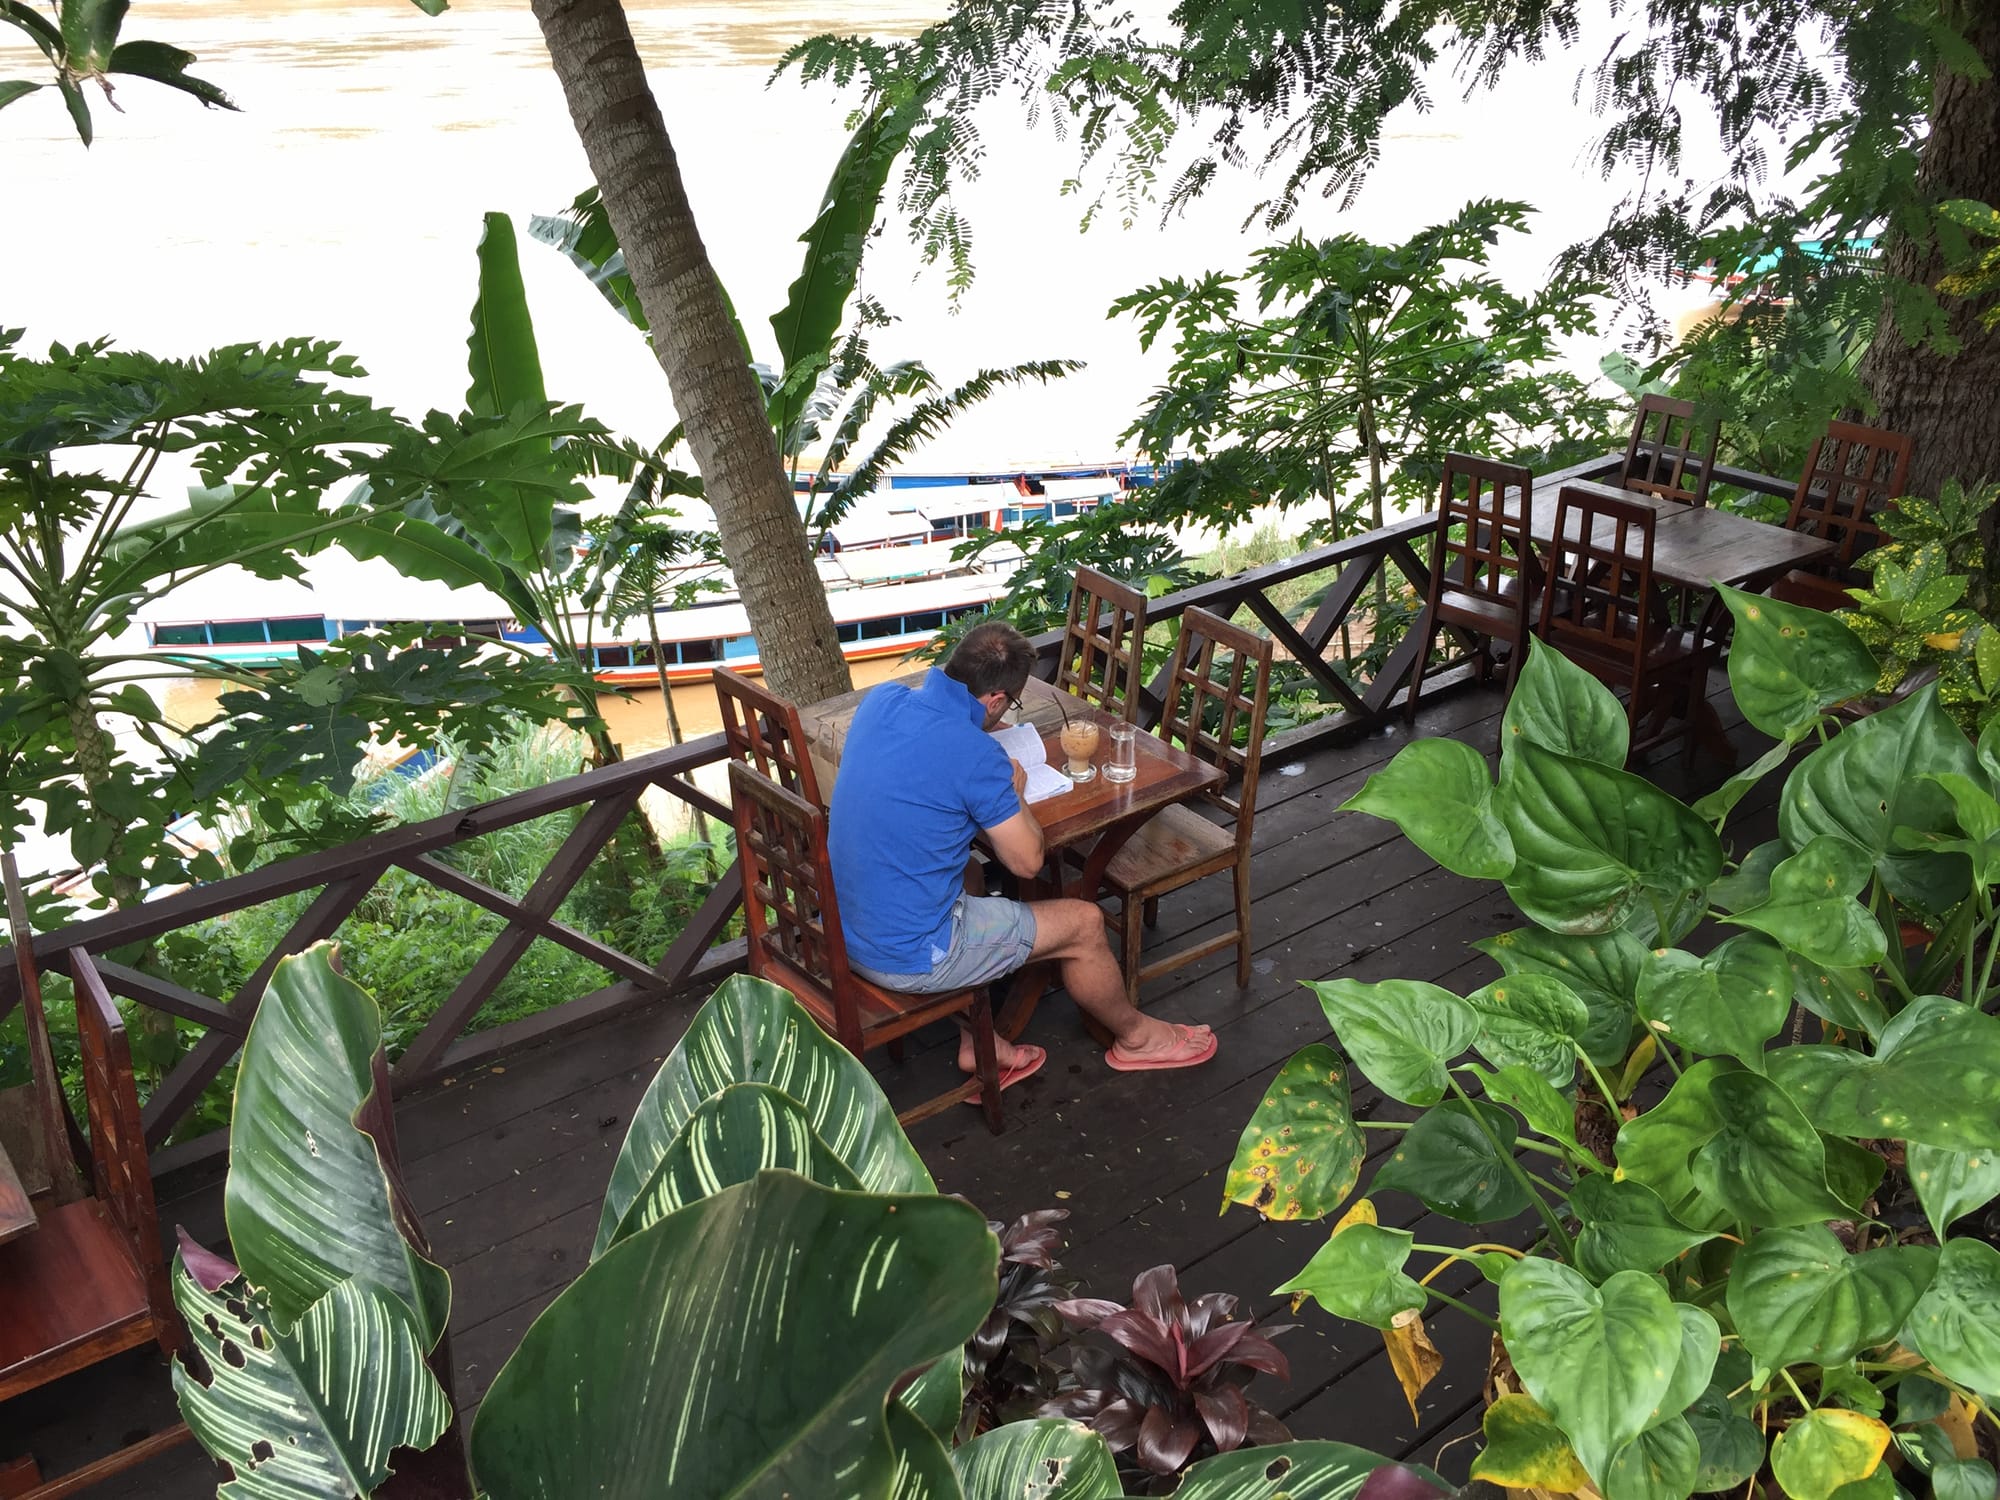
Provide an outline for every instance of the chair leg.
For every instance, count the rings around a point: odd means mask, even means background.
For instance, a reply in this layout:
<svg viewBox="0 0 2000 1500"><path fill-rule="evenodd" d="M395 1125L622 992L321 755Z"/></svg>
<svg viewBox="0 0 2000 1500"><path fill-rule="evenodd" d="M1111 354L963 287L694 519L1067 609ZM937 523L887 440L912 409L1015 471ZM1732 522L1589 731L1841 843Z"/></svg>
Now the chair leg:
<svg viewBox="0 0 2000 1500"><path fill-rule="evenodd" d="M1120 904L1121 961L1127 1001L1137 1009L1139 1005L1140 971L1142 963L1142 910L1144 903L1129 894Z"/></svg>
<svg viewBox="0 0 2000 1500"><path fill-rule="evenodd" d="M885 1045L885 1049L892 1062L898 1065L902 1064L904 1060L904 1046L903 1039L899 1037L889 1041Z"/></svg>
<svg viewBox="0 0 2000 1500"><path fill-rule="evenodd" d="M986 991L979 991L969 1015L975 1058L975 1070L981 1086L981 1108L989 1131L996 1135L1002 1132L1002 1105L999 1067L997 1061L997 1049L990 998Z"/></svg>
<svg viewBox="0 0 2000 1500"><path fill-rule="evenodd" d="M1237 931L1237 954L1236 977L1239 990L1247 989L1250 981L1251 967L1251 900L1248 855L1239 860L1233 871Z"/></svg>
<svg viewBox="0 0 2000 1500"><path fill-rule="evenodd" d="M1149 929L1157 929L1159 922L1159 913L1160 897L1147 897L1143 905L1143 919L1145 926Z"/></svg>

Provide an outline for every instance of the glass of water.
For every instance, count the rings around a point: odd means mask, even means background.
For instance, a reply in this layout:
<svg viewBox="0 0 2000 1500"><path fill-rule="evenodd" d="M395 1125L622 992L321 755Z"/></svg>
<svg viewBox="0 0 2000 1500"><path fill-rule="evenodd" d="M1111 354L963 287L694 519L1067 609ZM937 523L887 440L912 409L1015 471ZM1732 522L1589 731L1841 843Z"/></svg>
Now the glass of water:
<svg viewBox="0 0 2000 1500"><path fill-rule="evenodd" d="M1136 776L1136 750L1137 728L1131 723L1116 723L1108 726L1110 747L1108 760L1101 770L1105 780L1114 783L1132 781Z"/></svg>

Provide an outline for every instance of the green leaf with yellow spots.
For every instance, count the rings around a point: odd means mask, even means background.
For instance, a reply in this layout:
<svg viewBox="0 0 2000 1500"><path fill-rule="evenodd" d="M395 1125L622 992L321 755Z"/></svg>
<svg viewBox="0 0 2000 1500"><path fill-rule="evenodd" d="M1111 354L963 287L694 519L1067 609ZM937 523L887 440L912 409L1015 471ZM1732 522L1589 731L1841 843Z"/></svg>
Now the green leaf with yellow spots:
<svg viewBox="0 0 2000 1500"><path fill-rule="evenodd" d="M1520 1065L1533 1069L1558 1089L1569 1086L1576 1072L1576 1053L1592 1022L1584 1003L1563 979L1544 974L1507 975L1464 997L1481 1018L1481 1027L1473 1045L1497 1067Z"/></svg>
<svg viewBox="0 0 2000 1500"><path fill-rule="evenodd" d="M1524 1392L1500 1396L1487 1409L1481 1422L1486 1448L1472 1461L1471 1478L1514 1489L1537 1488L1558 1494L1574 1493L1590 1481L1564 1433L1540 1405Z"/></svg>
<svg viewBox="0 0 2000 1500"><path fill-rule="evenodd" d="M1732 692L1746 719L1756 728L1781 740L1796 739L1808 732L1828 708L1872 690L1881 671L1872 653L1848 625L1836 615L1722 587L1717 592L1736 620L1728 662Z"/></svg>
<svg viewBox="0 0 2000 1500"><path fill-rule="evenodd" d="M1355 1189L1366 1153L1363 1135L1352 1116L1346 1063L1332 1047L1315 1043L1294 1054L1274 1078L1240 1138L1224 1183L1224 1204L1242 1203L1275 1220L1318 1219L1336 1210Z"/></svg>
<svg viewBox="0 0 2000 1500"><path fill-rule="evenodd" d="M1767 900L1722 920L1766 934L1813 963L1830 968L1856 968L1878 964L1886 950L1886 939L1878 920L1855 896L1866 888L1873 872L1869 856L1842 837L1822 834L1772 870Z"/></svg>
<svg viewBox="0 0 2000 1500"><path fill-rule="evenodd" d="M1806 1413L1779 1435L1771 1450L1772 1471L1790 1500L1828 1500L1838 1488L1873 1475L1892 1437L1890 1429L1878 1419L1857 1412L1828 1407Z"/></svg>
<svg viewBox="0 0 2000 1500"><path fill-rule="evenodd" d="M1975 1151L1957 1151L1911 1143L1906 1148L1907 1173L1935 1233L1943 1242L1948 1226L1961 1216L2000 1196L2000 1149L1992 1148Z"/></svg>
<svg viewBox="0 0 2000 1500"><path fill-rule="evenodd" d="M1665 1041L1700 1055L1733 1057L1762 1072L1765 1044L1780 1031L1791 1009L1793 983L1785 951L1766 936L1747 934L1729 939L1703 958L1678 949L1663 949L1649 954L1641 971L1637 1007L1647 1022Z"/></svg>

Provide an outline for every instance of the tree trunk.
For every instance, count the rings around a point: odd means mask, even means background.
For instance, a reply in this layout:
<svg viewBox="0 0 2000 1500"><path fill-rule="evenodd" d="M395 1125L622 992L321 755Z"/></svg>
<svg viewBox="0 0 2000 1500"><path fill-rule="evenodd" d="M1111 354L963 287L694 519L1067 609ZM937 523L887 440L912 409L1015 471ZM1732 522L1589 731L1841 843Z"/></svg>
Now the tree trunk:
<svg viewBox="0 0 2000 1500"><path fill-rule="evenodd" d="M760 386L749 367L687 200L674 152L619 0L533 0L534 11L648 322L698 469L772 689L802 704L847 691L851 683L824 593L770 428Z"/></svg>
<svg viewBox="0 0 2000 1500"><path fill-rule="evenodd" d="M2000 479L2000 425L1993 408L2000 388L2000 330L1981 329L1978 315L1986 300L1943 298L1950 336L1962 345L1954 355L1910 344L1887 308L1859 372L1879 408L1875 421L1915 439L1909 491L1916 496L1935 496L1943 480L1954 477L1967 485ZM1981 81L1941 69L1934 81L1928 135L1918 170L1918 187L1926 204L1962 197L2000 205L2000 5L1973 6L1968 38L1986 64L1990 75ZM1934 243L1897 236L1887 251L1885 269L1889 277L1930 287L1949 269Z"/></svg>

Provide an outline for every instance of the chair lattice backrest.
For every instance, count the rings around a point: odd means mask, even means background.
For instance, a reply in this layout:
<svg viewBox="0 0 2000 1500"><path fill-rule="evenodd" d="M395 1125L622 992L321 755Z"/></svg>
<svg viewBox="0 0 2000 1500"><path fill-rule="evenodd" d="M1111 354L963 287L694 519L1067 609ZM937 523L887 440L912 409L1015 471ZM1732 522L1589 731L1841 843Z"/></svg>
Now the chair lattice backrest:
<svg viewBox="0 0 2000 1500"><path fill-rule="evenodd" d="M1786 523L1788 527L1837 544L1836 565L1844 571L1884 536L1877 518L1905 492L1913 449L1912 438L1896 432L1836 421L1815 441L1809 453Z"/></svg>
<svg viewBox="0 0 2000 1500"><path fill-rule="evenodd" d="M1126 720L1136 720L1140 696L1141 659L1147 623L1146 595L1089 567L1078 567L1071 592L1066 626L1054 686Z"/></svg>
<svg viewBox="0 0 2000 1500"><path fill-rule="evenodd" d="M1511 603L1526 596L1539 568L1529 539L1533 474L1526 468L1453 452L1445 458L1439 509L1439 526L1433 560L1432 600L1441 587L1490 600Z"/></svg>
<svg viewBox="0 0 2000 1500"><path fill-rule="evenodd" d="M796 706L766 688L720 666L712 672L729 758L745 765L816 806L823 805L807 741Z"/></svg>
<svg viewBox="0 0 2000 1500"><path fill-rule="evenodd" d="M1168 677L1165 707L1159 731L1162 738L1232 774L1234 793L1226 786L1207 794L1210 800L1237 819L1238 842L1247 842L1256 799L1273 657L1272 641L1199 608L1184 610Z"/></svg>
<svg viewBox="0 0 2000 1500"><path fill-rule="evenodd" d="M1599 661L1629 669L1634 681L1650 647L1655 623L1664 612L1652 578L1655 511L1644 504L1567 486L1559 494L1555 535L1550 547L1550 578L1543 596L1540 633L1546 642L1566 652L1577 650Z"/></svg>
<svg viewBox="0 0 2000 1500"><path fill-rule="evenodd" d="M743 870L744 900L752 972L790 988L807 1007L838 1018L837 1033L843 1043L858 1051L860 1039L858 1009L850 1002L848 967L830 871L826 814L814 804L737 760L728 765L738 848Z"/></svg>
<svg viewBox="0 0 2000 1500"><path fill-rule="evenodd" d="M1651 393L1640 400L1617 485L1628 490L1700 506L1705 505L1712 480L1720 427L1718 423L1696 424L1694 403ZM1706 447L1697 446L1699 435L1706 428Z"/></svg>

